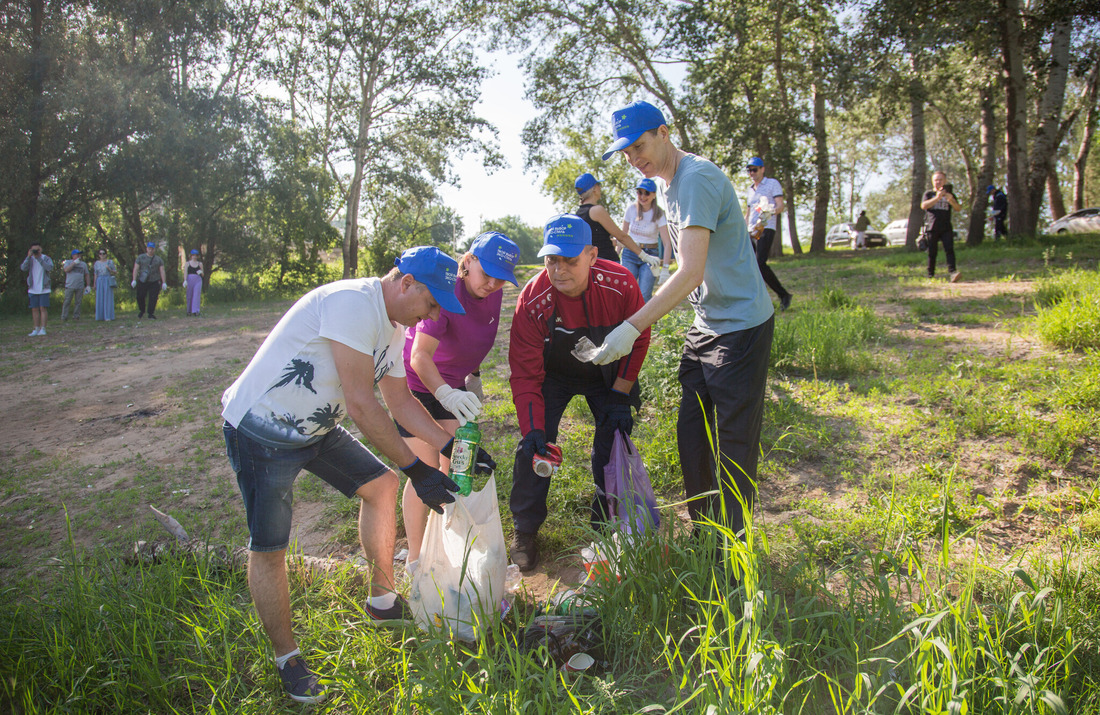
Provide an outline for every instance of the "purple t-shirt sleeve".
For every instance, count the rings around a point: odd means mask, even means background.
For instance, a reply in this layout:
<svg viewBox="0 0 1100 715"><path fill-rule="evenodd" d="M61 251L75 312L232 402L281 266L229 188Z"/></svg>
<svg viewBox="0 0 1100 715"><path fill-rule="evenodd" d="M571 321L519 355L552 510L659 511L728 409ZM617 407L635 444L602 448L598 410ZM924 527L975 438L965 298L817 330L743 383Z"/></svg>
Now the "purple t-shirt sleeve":
<svg viewBox="0 0 1100 715"><path fill-rule="evenodd" d="M496 338L502 301L502 292L498 291L483 299L476 299L468 296L460 281L456 293L466 312L464 316L441 310L439 319L422 321L416 325L416 331L407 330L406 351L407 381L410 389L419 392L429 391L411 368L411 351L416 332L421 332L440 341L432 359L444 381L451 387L460 388L464 386L466 377L476 370L492 348Z"/></svg>

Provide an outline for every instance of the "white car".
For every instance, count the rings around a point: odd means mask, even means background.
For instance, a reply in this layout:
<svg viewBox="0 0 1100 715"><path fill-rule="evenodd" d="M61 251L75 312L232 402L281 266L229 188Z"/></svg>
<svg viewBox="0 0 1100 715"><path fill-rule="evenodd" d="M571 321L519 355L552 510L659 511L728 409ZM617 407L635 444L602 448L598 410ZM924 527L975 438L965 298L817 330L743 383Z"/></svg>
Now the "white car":
<svg viewBox="0 0 1100 715"><path fill-rule="evenodd" d="M851 224L847 223L842 223L834 226L827 232L825 241L827 246L843 246L854 247L854 240L851 235ZM868 247L877 246L887 246L887 240L883 233L869 227L865 232L866 243Z"/></svg>
<svg viewBox="0 0 1100 715"><path fill-rule="evenodd" d="M892 246L905 244L908 224L908 217L890 222L883 230L888 245Z"/></svg>
<svg viewBox="0 0 1100 715"><path fill-rule="evenodd" d="M1067 215L1051 223L1044 233L1051 234L1078 233L1100 233L1100 208L1088 208Z"/></svg>

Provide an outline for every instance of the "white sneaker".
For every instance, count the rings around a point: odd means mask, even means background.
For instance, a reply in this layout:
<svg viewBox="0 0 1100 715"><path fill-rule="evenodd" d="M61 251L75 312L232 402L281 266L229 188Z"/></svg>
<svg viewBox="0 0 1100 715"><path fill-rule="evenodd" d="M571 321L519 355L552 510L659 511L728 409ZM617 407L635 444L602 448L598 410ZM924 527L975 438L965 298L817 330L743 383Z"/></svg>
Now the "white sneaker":
<svg viewBox="0 0 1100 715"><path fill-rule="evenodd" d="M46 331L45 328L40 328L38 334L40 336L44 336L46 335Z"/></svg>
<svg viewBox="0 0 1100 715"><path fill-rule="evenodd" d="M34 328L28 335L28 337L33 337L39 335L39 328Z"/></svg>

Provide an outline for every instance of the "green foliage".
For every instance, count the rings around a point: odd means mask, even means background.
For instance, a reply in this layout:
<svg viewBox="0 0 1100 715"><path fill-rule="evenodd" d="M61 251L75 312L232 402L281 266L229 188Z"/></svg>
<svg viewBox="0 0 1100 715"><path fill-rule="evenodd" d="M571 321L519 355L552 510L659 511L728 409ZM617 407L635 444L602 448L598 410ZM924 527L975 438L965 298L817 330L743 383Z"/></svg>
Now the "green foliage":
<svg viewBox="0 0 1100 715"><path fill-rule="evenodd" d="M778 371L819 376L841 377L875 369L876 365L871 349L884 338L885 332L881 320L866 306L857 306L823 311L808 309L791 314L791 318L777 321L773 342L771 364ZM837 300L836 295L825 298L827 302Z"/></svg>
<svg viewBox="0 0 1100 715"><path fill-rule="evenodd" d="M1036 318L1037 331L1044 341L1056 347L1074 350L1100 348L1100 277L1094 272L1074 270L1043 278L1038 283L1036 297L1039 308Z"/></svg>
<svg viewBox="0 0 1100 715"><path fill-rule="evenodd" d="M483 231L497 231L509 237L520 247L521 253L519 263L538 263L537 254L543 244L542 227L526 225L518 216L510 215L498 219L484 221Z"/></svg>

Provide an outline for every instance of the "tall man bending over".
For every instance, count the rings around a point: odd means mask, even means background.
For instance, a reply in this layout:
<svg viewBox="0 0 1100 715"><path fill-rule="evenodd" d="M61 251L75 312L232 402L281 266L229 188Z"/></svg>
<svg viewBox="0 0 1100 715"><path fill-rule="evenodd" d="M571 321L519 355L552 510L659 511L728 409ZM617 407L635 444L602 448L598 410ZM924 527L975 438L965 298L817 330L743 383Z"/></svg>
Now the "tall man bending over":
<svg viewBox="0 0 1100 715"><path fill-rule="evenodd" d="M546 454L548 442L555 443L563 411L574 396L583 394L595 420L591 467L597 491L590 508L593 527L599 527L607 518L607 501L603 495L605 467L608 463L616 429L629 434L633 426L631 407L641 407L636 380L649 345L649 329L636 333L619 357L602 368L579 360L572 352L583 336L598 345L615 327L646 304L633 274L617 263L597 258L589 225L578 215L564 214L551 218L544 228L544 246L537 255L545 260L545 268L526 284L518 300L511 328L509 356L511 389L523 437L516 455L510 504L515 531L510 549L512 560L525 572L534 568L540 559L535 535L547 517L547 499L551 479L536 476L531 462L535 453Z"/></svg>
<svg viewBox="0 0 1100 715"><path fill-rule="evenodd" d="M440 512L442 504L454 501L455 482L416 458L373 393L376 384L387 407L415 435L450 457L451 439L407 388L402 357L405 328L425 319L438 319L440 307L461 315L464 311L454 294L458 263L432 246L406 250L386 277L343 280L318 287L297 301L272 330L240 377L223 393L224 434L228 456L243 495L250 534L248 576L253 601L274 650L276 664L288 695L298 702L317 702L325 697L324 688L301 657L292 630L285 556L291 533L293 482L302 469L310 471L348 497L360 498L359 535L363 553L372 566L371 596L364 608L373 623L409 621L407 606L394 592L393 561L398 476L339 424L349 416L369 443L406 473L423 502ZM491 464L492 460L481 450L477 461Z"/></svg>
<svg viewBox="0 0 1100 715"><path fill-rule="evenodd" d="M678 375L682 390L677 426L677 439L690 515L697 524L704 515L738 533L745 527L739 498L750 513L755 499L757 467L768 363L774 327L774 312L756 261L739 200L728 178L712 162L674 147L661 110L646 102L636 102L613 113L614 141L604 159L622 150L630 164L648 178L659 177L664 180L668 225L680 268L648 303L608 335L592 362L605 365L627 354L638 335L688 297L695 312L695 321L687 333ZM699 496L719 488L724 505L717 495Z"/></svg>

